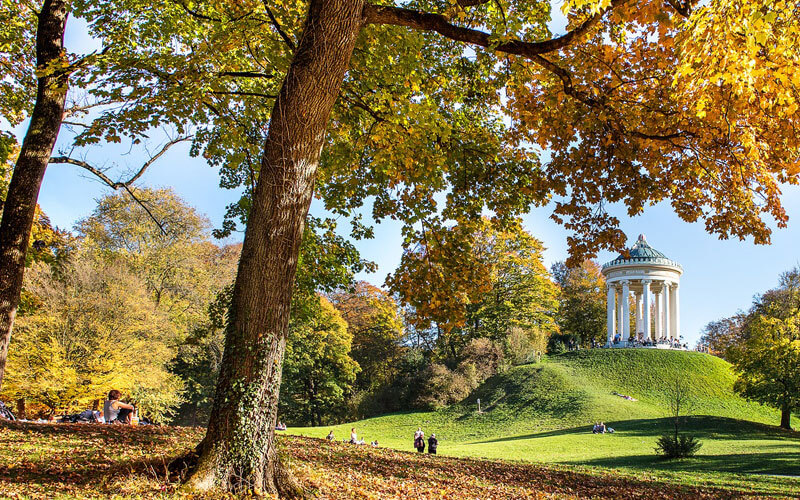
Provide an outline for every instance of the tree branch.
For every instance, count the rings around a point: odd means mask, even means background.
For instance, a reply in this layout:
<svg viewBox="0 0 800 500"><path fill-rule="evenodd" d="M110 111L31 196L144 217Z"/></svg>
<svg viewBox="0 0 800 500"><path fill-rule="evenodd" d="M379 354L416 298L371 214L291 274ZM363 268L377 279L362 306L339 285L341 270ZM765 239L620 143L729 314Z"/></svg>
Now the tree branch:
<svg viewBox="0 0 800 500"><path fill-rule="evenodd" d="M270 20L273 26L284 41L293 53L296 52L296 46L294 42L291 38L282 28L280 24L274 15L268 4L268 0L263 0L263 5Z"/></svg>
<svg viewBox="0 0 800 500"><path fill-rule="evenodd" d="M217 74L220 76L241 77L254 78L274 78L274 75L271 73L267 73L251 71L225 71Z"/></svg>
<svg viewBox="0 0 800 500"><path fill-rule="evenodd" d="M141 177L147 169L150 166L170 148L174 145L191 139L191 137L185 136L167 142L158 152L145 162L142 166L131 178L126 181L113 181L100 169L93 166L87 162L66 156L51 157L48 163L55 164L70 164L78 166L90 172L114 190L123 189L128 192L133 199L143 208L158 226L161 230L163 234L167 234L161 223L151 212L142 201L138 199L130 187L133 183Z"/></svg>
<svg viewBox="0 0 800 500"><path fill-rule="evenodd" d="M501 52L532 58L537 55L548 53L566 47L589 31L602 17L608 11L622 4L628 0L612 0L611 5L607 8L589 18L574 29L561 36L538 42L527 42L519 40L514 40L494 45L491 41L490 34L479 30L461 27L451 24L445 16L403 8L365 4L363 12L365 22L371 24L384 24L404 26L414 29L426 31L433 31L453 40L473 44Z"/></svg>

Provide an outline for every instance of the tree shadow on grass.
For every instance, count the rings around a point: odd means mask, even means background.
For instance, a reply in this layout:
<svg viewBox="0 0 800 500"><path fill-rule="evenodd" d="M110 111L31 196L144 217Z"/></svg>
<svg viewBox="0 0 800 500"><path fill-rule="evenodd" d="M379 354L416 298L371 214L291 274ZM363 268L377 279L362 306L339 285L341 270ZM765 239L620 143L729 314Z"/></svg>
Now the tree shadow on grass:
<svg viewBox="0 0 800 500"><path fill-rule="evenodd" d="M800 449L796 452L774 452L739 454L711 455L703 455L701 447L699 454L689 459L673 460L665 460L655 455L632 455L563 462L572 465L596 466L606 468L626 468L664 471L721 472L744 474L777 475L793 476L800 475Z"/></svg>
<svg viewBox="0 0 800 500"><path fill-rule="evenodd" d="M701 416L681 417L681 430L689 433L701 439L747 440L760 439L794 441L800 445L800 432L781 429L777 427L749 421L723 417L700 415ZM607 421L606 425L615 429L617 433L627 436L640 437L656 437L672 430L673 418L653 418L651 419L638 419L619 421ZM590 434L592 429L592 423L582 426L481 441L474 444L487 444L567 435Z"/></svg>

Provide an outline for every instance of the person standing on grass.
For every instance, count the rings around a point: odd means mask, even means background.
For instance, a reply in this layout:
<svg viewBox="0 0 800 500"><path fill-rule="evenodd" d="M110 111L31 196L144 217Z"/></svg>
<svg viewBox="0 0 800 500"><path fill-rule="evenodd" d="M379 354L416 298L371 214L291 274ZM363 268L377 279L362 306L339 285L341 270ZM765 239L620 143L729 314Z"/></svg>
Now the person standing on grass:
<svg viewBox="0 0 800 500"><path fill-rule="evenodd" d="M425 443L424 434L425 433L420 430L415 436L414 446L417 450L420 453L424 453L425 447Z"/></svg>
<svg viewBox="0 0 800 500"><path fill-rule="evenodd" d="M121 397L121 392L118 390L111 390L108 395L108 399L104 403L103 413L105 416L105 421L110 424L118 423L123 424L131 424L131 418L135 409L133 405L127 404L120 401Z"/></svg>
<svg viewBox="0 0 800 500"><path fill-rule="evenodd" d="M438 441L435 436L435 433L432 433L428 440L428 453L431 454L437 454L438 442Z"/></svg>

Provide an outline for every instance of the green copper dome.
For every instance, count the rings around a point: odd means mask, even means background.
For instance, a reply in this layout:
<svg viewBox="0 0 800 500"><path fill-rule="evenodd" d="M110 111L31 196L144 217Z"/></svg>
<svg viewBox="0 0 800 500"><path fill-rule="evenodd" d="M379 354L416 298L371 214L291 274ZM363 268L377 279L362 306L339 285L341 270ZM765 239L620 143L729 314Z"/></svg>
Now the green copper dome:
<svg viewBox="0 0 800 500"><path fill-rule="evenodd" d="M662 253L648 244L644 235L640 234L637 241L629 251L629 257L621 254L615 259L603 265L603 269L620 265L642 263L663 264L682 268L677 262L671 260Z"/></svg>

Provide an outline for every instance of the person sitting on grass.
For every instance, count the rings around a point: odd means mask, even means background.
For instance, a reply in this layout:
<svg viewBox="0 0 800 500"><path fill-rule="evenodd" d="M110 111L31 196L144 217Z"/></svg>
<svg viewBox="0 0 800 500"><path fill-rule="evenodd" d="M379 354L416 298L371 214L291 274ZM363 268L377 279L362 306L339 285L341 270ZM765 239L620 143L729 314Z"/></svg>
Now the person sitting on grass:
<svg viewBox="0 0 800 500"><path fill-rule="evenodd" d="M378 441L376 440L371 442L371 446L374 448L377 448L379 445Z"/></svg>
<svg viewBox="0 0 800 500"><path fill-rule="evenodd" d="M335 439L333 430L332 429L326 437L327 440L330 441L334 441Z"/></svg>
<svg viewBox="0 0 800 500"><path fill-rule="evenodd" d="M435 436L435 433L432 433L428 440L428 453L431 454L435 454L437 453L438 441Z"/></svg>
<svg viewBox="0 0 800 500"><path fill-rule="evenodd" d="M111 390L108 395L108 399L104 403L103 415L104 414L106 423L113 424L125 424L130 425L132 416L134 412L135 406L121 402L121 392L117 390Z"/></svg>
<svg viewBox="0 0 800 500"><path fill-rule="evenodd" d="M351 428L351 432L350 441L351 444L356 444L358 443L358 439L357 434L355 428Z"/></svg>

